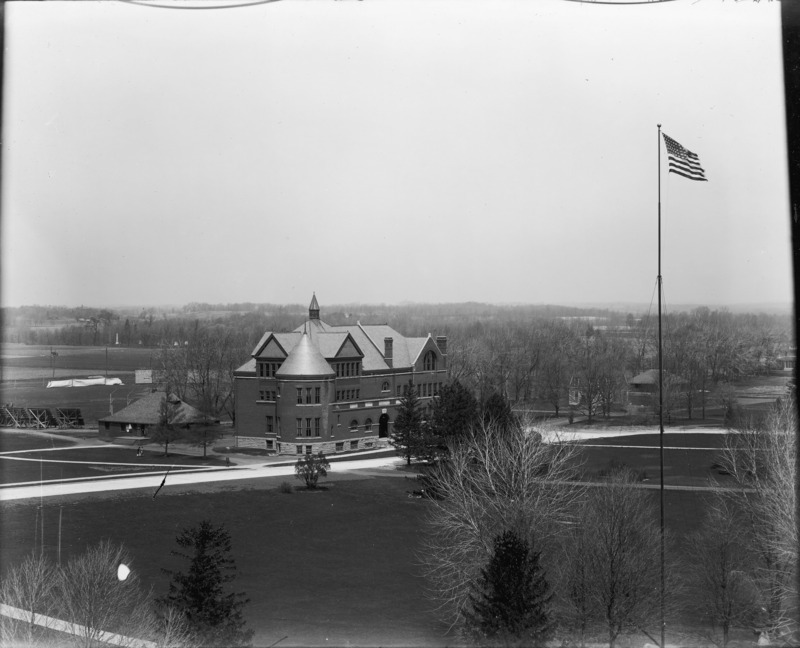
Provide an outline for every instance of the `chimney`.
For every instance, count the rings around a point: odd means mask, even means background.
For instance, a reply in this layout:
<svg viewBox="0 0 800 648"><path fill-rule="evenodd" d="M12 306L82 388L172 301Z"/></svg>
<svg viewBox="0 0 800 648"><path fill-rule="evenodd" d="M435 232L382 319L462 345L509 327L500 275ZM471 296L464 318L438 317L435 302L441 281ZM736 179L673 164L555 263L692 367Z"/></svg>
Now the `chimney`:
<svg viewBox="0 0 800 648"><path fill-rule="evenodd" d="M442 355L445 356L447 355L447 336L437 336L436 343Z"/></svg>
<svg viewBox="0 0 800 648"><path fill-rule="evenodd" d="M384 356L385 360L389 367L393 367L393 337L385 337L384 340L385 349Z"/></svg>

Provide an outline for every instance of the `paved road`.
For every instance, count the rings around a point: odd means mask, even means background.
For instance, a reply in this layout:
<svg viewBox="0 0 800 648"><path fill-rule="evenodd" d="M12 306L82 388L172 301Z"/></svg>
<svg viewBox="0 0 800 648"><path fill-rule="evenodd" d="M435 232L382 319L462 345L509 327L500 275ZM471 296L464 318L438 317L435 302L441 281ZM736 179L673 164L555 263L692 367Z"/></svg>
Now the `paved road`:
<svg viewBox="0 0 800 648"><path fill-rule="evenodd" d="M115 490L140 489L152 489L154 493L164 478L166 470L144 474L110 477L106 476L68 481L47 482L40 484L0 488L0 501L9 501L60 496L72 494L105 492ZM165 489L171 486L202 483L220 482L281 476L294 476L294 465L274 466L263 464L222 468L205 468L194 471L171 472L166 476ZM403 460L396 457L381 457L332 462L330 472L349 472L354 470L383 468L401 464Z"/></svg>

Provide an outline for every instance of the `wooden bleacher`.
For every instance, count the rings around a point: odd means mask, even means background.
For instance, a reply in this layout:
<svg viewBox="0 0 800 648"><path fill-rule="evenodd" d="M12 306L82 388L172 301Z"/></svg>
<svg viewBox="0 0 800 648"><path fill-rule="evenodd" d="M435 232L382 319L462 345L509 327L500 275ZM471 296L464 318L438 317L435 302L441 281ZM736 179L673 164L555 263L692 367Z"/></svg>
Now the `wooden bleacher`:
<svg viewBox="0 0 800 648"><path fill-rule="evenodd" d="M54 427L61 429L71 429L84 427L85 423L79 408L58 408L52 409L37 407L15 407L7 405L0 408L0 427L28 429L44 429Z"/></svg>

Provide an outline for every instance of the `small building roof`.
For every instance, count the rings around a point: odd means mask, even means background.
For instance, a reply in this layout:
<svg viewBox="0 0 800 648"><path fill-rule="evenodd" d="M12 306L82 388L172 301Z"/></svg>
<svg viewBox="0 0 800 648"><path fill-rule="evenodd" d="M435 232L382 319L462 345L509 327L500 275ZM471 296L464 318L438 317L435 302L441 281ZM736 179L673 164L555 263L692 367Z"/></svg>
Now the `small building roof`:
<svg viewBox="0 0 800 648"><path fill-rule="evenodd" d="M632 384L657 384L659 379L659 373L657 369L649 369L631 378L629 382Z"/></svg>
<svg viewBox="0 0 800 648"><path fill-rule="evenodd" d="M118 423L137 425L157 425L161 414L161 403L166 398L174 407L171 417L171 423L175 425L204 424L218 423L218 420L206 414L189 404L179 399L173 394L168 395L162 391L154 391L116 413L100 419L99 422Z"/></svg>

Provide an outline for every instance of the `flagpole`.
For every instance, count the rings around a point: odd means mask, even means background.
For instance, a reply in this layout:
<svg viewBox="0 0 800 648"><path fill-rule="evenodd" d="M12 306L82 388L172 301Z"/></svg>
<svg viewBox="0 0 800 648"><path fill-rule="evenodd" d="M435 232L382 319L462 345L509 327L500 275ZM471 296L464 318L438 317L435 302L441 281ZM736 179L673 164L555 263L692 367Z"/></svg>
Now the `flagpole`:
<svg viewBox="0 0 800 648"><path fill-rule="evenodd" d="M657 279L658 301L658 357L659 379L659 418L660 462L660 607L661 635L661 648L665 648L665 551L664 528L664 438L663 415L663 376L662 353L662 286L661 263L661 165L660 161L661 139L661 124L658 124L658 274Z"/></svg>

